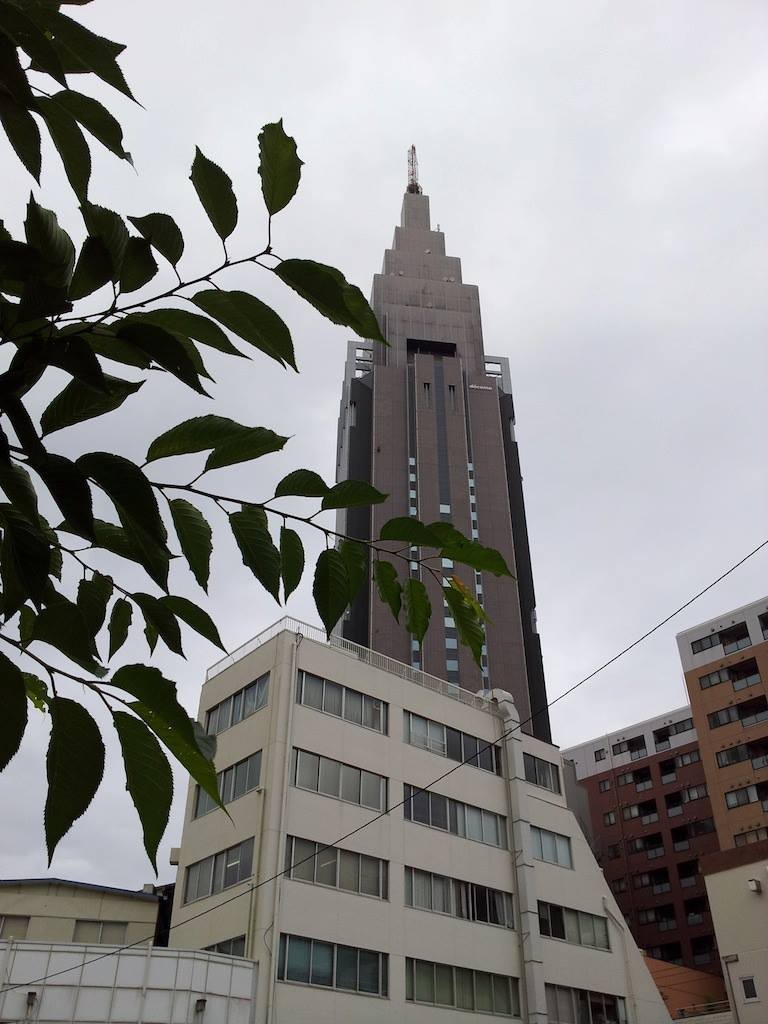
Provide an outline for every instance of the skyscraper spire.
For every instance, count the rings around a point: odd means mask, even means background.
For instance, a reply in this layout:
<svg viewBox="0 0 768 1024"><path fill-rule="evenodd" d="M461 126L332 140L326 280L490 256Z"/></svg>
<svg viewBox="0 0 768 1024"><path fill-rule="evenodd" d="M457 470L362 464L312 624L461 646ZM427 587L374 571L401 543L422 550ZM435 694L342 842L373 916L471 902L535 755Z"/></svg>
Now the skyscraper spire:
<svg viewBox="0 0 768 1024"><path fill-rule="evenodd" d="M418 180L418 163L415 145L411 145L408 151L408 179L407 192L412 193L420 194L422 190Z"/></svg>

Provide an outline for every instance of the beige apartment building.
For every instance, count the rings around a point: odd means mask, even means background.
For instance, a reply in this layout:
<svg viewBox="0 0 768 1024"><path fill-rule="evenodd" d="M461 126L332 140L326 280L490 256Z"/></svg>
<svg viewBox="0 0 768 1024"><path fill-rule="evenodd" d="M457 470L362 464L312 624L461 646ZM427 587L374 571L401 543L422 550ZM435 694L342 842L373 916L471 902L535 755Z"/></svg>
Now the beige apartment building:
<svg viewBox="0 0 768 1024"><path fill-rule="evenodd" d="M286 618L212 668L202 690L200 720L217 739L217 765L226 812L190 786L180 849L171 946L231 953L258 961L257 1024L425 1022L475 1020L477 1012L542 1024L660 1024L670 1018L580 828L563 795L563 766L558 748L520 731L513 700L501 690L478 696L339 637L328 642L318 629Z"/></svg>

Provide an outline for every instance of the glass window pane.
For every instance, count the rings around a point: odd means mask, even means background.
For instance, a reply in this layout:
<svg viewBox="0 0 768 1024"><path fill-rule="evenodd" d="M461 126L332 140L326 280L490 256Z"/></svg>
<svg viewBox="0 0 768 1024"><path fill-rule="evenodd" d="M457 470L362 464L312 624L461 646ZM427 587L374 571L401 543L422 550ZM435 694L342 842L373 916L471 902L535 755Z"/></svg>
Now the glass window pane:
<svg viewBox="0 0 768 1024"><path fill-rule="evenodd" d="M463 760L469 764L478 765L478 739L463 733Z"/></svg>
<svg viewBox="0 0 768 1024"><path fill-rule="evenodd" d="M360 859L360 892L374 896L380 896L381 885L380 880L379 859L362 855Z"/></svg>
<svg viewBox="0 0 768 1024"><path fill-rule="evenodd" d="M310 966L311 944L310 940L294 936L289 936L286 963L286 980L308 983L310 978Z"/></svg>
<svg viewBox="0 0 768 1024"><path fill-rule="evenodd" d="M224 885L224 879L226 863L226 857L225 853L221 853L212 858L207 858L201 867L200 883L203 888L203 894L214 893L221 891Z"/></svg>
<svg viewBox="0 0 768 1024"><path fill-rule="evenodd" d="M344 707L344 718L347 720L356 724L362 724L362 695L355 691L348 689L345 692Z"/></svg>
<svg viewBox="0 0 768 1024"><path fill-rule="evenodd" d="M596 946L596 941L594 923L594 918L591 914L583 913L579 913L579 921L581 933L581 941L583 945L590 946Z"/></svg>
<svg viewBox="0 0 768 1024"><path fill-rule="evenodd" d="M418 822L425 824L430 824L429 802L429 793L422 790L414 794L411 801L412 811L412 820Z"/></svg>
<svg viewBox="0 0 768 1024"><path fill-rule="evenodd" d="M256 751L248 760L247 789L250 791L259 785L260 779L261 755L261 751Z"/></svg>
<svg viewBox="0 0 768 1024"><path fill-rule="evenodd" d="M5 939L16 938L14 939L22 940L26 938L29 924L29 917L18 915L0 915L0 938Z"/></svg>
<svg viewBox="0 0 768 1024"><path fill-rule="evenodd" d="M409 743L426 749L428 746L428 724L427 720L411 713L410 718Z"/></svg>
<svg viewBox="0 0 768 1024"><path fill-rule="evenodd" d="M463 760L461 734L458 730L448 727L446 729L446 752L448 757L453 760L459 762Z"/></svg>
<svg viewBox="0 0 768 1024"><path fill-rule="evenodd" d="M245 794L247 787L248 761L246 760L236 765L233 773L234 777L234 782L232 800L236 799Z"/></svg>
<svg viewBox="0 0 768 1024"><path fill-rule="evenodd" d="M297 772L297 786L309 789L316 791L318 785L319 757L315 754L304 751L298 751Z"/></svg>
<svg viewBox="0 0 768 1024"><path fill-rule="evenodd" d="M462 1009L474 1010L474 994L473 973L470 969L456 968L455 972L456 994L456 1006Z"/></svg>
<svg viewBox="0 0 768 1024"><path fill-rule="evenodd" d="M494 771L494 754L493 747L488 744L487 742L483 741L479 754L479 763L481 768L488 771Z"/></svg>
<svg viewBox="0 0 768 1024"><path fill-rule="evenodd" d="M405 965L406 1001L413 1001L414 997L414 985L413 976L414 966L412 958L406 958Z"/></svg>
<svg viewBox="0 0 768 1024"><path fill-rule="evenodd" d="M197 863L190 866L187 870L185 896L185 903L197 898L200 872L200 864Z"/></svg>
<svg viewBox="0 0 768 1024"><path fill-rule="evenodd" d="M543 848L541 830L535 827L531 827L531 836L533 852L533 856L538 859L543 859Z"/></svg>
<svg viewBox="0 0 768 1024"><path fill-rule="evenodd" d="M243 701L242 718L248 717L256 711L257 686L255 682L247 687L243 694Z"/></svg>
<svg viewBox="0 0 768 1024"><path fill-rule="evenodd" d="M451 913L451 894L450 879L439 875L432 875L432 896L433 910L444 913Z"/></svg>
<svg viewBox="0 0 768 1024"><path fill-rule="evenodd" d="M286 955L287 937L284 933L280 938L278 968L278 976L281 980L285 980L285 967Z"/></svg>
<svg viewBox="0 0 768 1024"><path fill-rule="evenodd" d="M493 1000L491 976L489 973L475 971L475 985L476 1005L477 1011L485 1011L492 1012L493 1008Z"/></svg>
<svg viewBox="0 0 768 1024"><path fill-rule="evenodd" d="M547 1015L549 1021L558 1021L559 1017L557 1005L557 990L555 986L547 984L545 987L547 1007Z"/></svg>
<svg viewBox="0 0 768 1024"><path fill-rule="evenodd" d="M232 699L229 697L219 705L219 709L217 731L220 732L230 727L231 721L231 711Z"/></svg>
<svg viewBox="0 0 768 1024"><path fill-rule="evenodd" d="M268 673L257 680L257 692L256 711L267 705L269 684L269 675Z"/></svg>
<svg viewBox="0 0 768 1024"><path fill-rule="evenodd" d="M219 710L218 706L216 706L207 713L207 733L210 735L216 735L218 731L218 714Z"/></svg>
<svg viewBox="0 0 768 1024"><path fill-rule="evenodd" d="M536 774L536 763L534 757L527 753L523 753L524 765L524 773L526 781L530 783L536 783L537 779Z"/></svg>
<svg viewBox="0 0 768 1024"><path fill-rule="evenodd" d="M603 996L601 993L589 992L589 1001L592 1018L592 1024L606 1024L606 1018L604 1008Z"/></svg>
<svg viewBox="0 0 768 1024"><path fill-rule="evenodd" d="M466 818L466 836L470 839L481 841L483 837L482 830L482 814L480 809L467 805L465 806Z"/></svg>
<svg viewBox="0 0 768 1024"><path fill-rule="evenodd" d="M512 1004L510 990L510 982L508 978L500 975L493 975L494 1012L497 1014L507 1015L511 1015L512 1011Z"/></svg>
<svg viewBox="0 0 768 1024"><path fill-rule="evenodd" d="M312 984L331 986L333 982L333 944L315 941L312 944L311 975L310 980Z"/></svg>
<svg viewBox="0 0 768 1024"><path fill-rule="evenodd" d="M565 938L570 942L578 944L580 942L579 913L569 908L564 908L564 920L565 934L558 937Z"/></svg>
<svg viewBox="0 0 768 1024"><path fill-rule="evenodd" d="M245 936L240 936L232 939L230 942L230 955L244 957L245 955Z"/></svg>
<svg viewBox="0 0 768 1024"><path fill-rule="evenodd" d="M549 904L539 901L538 904L539 929L541 936L551 937L551 932L549 916Z"/></svg>
<svg viewBox="0 0 768 1024"><path fill-rule="evenodd" d="M550 904L549 911L551 934L552 938L566 939L566 931L565 918L563 908L557 905Z"/></svg>
<svg viewBox="0 0 768 1024"><path fill-rule="evenodd" d="M454 997L453 970L449 965L435 964L435 1003L439 1005L453 1006L455 1001Z"/></svg>
<svg viewBox="0 0 768 1024"><path fill-rule="evenodd" d="M380 989L379 968L379 953L362 950L359 950L359 967L358 990L362 992L375 993L379 993Z"/></svg>
<svg viewBox="0 0 768 1024"><path fill-rule="evenodd" d="M489 918L488 909L488 889L484 886L475 884L472 885L473 915L475 920L484 922L488 922Z"/></svg>
<svg viewBox="0 0 768 1024"><path fill-rule="evenodd" d="M543 855L543 859L551 863L557 863L557 850L555 837L554 833L545 830L541 830L541 839Z"/></svg>
<svg viewBox="0 0 768 1024"><path fill-rule="evenodd" d="M434 965L430 962L419 960L414 961L414 989L416 1001L434 1003Z"/></svg>
<svg viewBox="0 0 768 1024"><path fill-rule="evenodd" d="M490 812L482 811L483 841L489 844L499 846L500 842L498 822L497 816Z"/></svg>
<svg viewBox="0 0 768 1024"><path fill-rule="evenodd" d="M446 749L446 745L445 728L442 724L433 722L428 722L428 733L429 749L434 752L444 754Z"/></svg>
<svg viewBox="0 0 768 1024"><path fill-rule="evenodd" d="M242 720L243 714L243 691L241 691L232 697L232 723L233 725Z"/></svg>
<svg viewBox="0 0 768 1024"><path fill-rule="evenodd" d="M469 883L453 880L453 912L455 916L466 919L470 918L470 890Z"/></svg>
<svg viewBox="0 0 768 1024"><path fill-rule="evenodd" d="M559 986L557 992L559 1018L566 1024L575 1024L574 1001L572 990L563 986Z"/></svg>
<svg viewBox="0 0 768 1024"><path fill-rule="evenodd" d="M237 883L240 877L240 851L238 847L226 852L223 883L223 887L228 887Z"/></svg>
<svg viewBox="0 0 768 1024"><path fill-rule="evenodd" d="M100 940L100 923L97 921L80 920L75 922L73 941L81 943L98 943ZM14 938L19 938L20 936L14 934Z"/></svg>
<svg viewBox="0 0 768 1024"><path fill-rule="evenodd" d="M594 917L595 937L596 944L598 948L609 949L608 927L607 920L601 917Z"/></svg>
<svg viewBox="0 0 768 1024"><path fill-rule="evenodd" d="M427 872L425 872L414 869L412 873L413 897L413 905L418 908L431 910L432 906L432 898L431 875Z"/></svg>
<svg viewBox="0 0 768 1024"><path fill-rule="evenodd" d="M326 679L324 693L323 710L328 713L341 717L342 713L343 687Z"/></svg>
<svg viewBox="0 0 768 1024"><path fill-rule="evenodd" d="M568 837L556 835L557 855L557 863L566 867L572 867L571 850L570 841Z"/></svg>
<svg viewBox="0 0 768 1024"><path fill-rule="evenodd" d="M293 839L292 860L293 867L290 872L291 877L310 882L314 881L316 843L299 838Z"/></svg>
<svg viewBox="0 0 768 1024"><path fill-rule="evenodd" d="M316 861L316 870L315 879L318 884L326 885L335 887L337 883L337 850L334 848L327 848L318 853Z"/></svg>
<svg viewBox="0 0 768 1024"><path fill-rule="evenodd" d="M239 859L240 863L239 878L241 880L251 875L252 871L252 866L253 848L254 842L252 838L240 843L239 852Z"/></svg>
<svg viewBox="0 0 768 1024"><path fill-rule="evenodd" d="M432 827L448 829L448 806L446 797L435 793L430 793L430 814Z"/></svg>
<svg viewBox="0 0 768 1024"><path fill-rule="evenodd" d="M349 891L355 892L359 891L359 854L348 851L342 850L338 852L340 856L339 865L339 878L338 882L339 888Z"/></svg>
<svg viewBox="0 0 768 1024"><path fill-rule="evenodd" d="M308 706L318 709L322 709L323 703L323 680L318 677L304 672L303 697L303 703Z"/></svg>
<svg viewBox="0 0 768 1024"><path fill-rule="evenodd" d="M381 777L376 774L365 771L361 772L361 805L379 810L383 810L383 789Z"/></svg>
<svg viewBox="0 0 768 1024"><path fill-rule="evenodd" d="M345 765L342 765L341 780L341 797L343 800L359 804L360 802L360 778L361 774L360 769Z"/></svg>
<svg viewBox="0 0 768 1024"><path fill-rule="evenodd" d="M357 990L358 984L357 976L358 958L358 952L356 948L345 946L336 946L336 987L342 989Z"/></svg>
<svg viewBox="0 0 768 1024"><path fill-rule="evenodd" d="M318 792L335 797L339 796L340 787L341 765L336 761L321 756L319 768L319 777Z"/></svg>
<svg viewBox="0 0 768 1024"><path fill-rule="evenodd" d="M382 701L371 697L365 696L363 706L363 725L381 732L382 730Z"/></svg>

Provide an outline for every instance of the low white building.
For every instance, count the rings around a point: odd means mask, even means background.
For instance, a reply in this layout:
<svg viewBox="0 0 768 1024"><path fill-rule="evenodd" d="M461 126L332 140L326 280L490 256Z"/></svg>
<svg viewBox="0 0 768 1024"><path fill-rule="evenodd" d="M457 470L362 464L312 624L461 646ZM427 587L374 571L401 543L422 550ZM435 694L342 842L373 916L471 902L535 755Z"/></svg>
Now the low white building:
<svg viewBox="0 0 768 1024"><path fill-rule="evenodd" d="M260 974L255 1018L258 1024L442 1022L449 1007L457 1024L481 1012L542 1024L660 1024L669 1016L563 793L559 749L520 732L512 698L498 689L486 700L337 637L328 644L319 630L286 618L210 670L201 698L200 719L218 740L217 763L227 814L192 786L188 795L173 915L172 947L215 949L257 960Z"/></svg>

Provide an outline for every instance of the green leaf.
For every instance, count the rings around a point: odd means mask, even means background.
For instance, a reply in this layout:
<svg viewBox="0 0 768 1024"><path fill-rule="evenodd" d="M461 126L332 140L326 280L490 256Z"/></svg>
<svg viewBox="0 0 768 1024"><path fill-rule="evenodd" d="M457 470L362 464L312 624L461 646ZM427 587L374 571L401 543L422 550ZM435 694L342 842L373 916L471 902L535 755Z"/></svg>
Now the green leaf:
<svg viewBox="0 0 768 1024"><path fill-rule="evenodd" d="M482 646L485 641L485 636L483 627L471 605L467 602L461 591L452 586L444 589L444 596L457 628L462 643L470 648L475 662L479 667L481 663Z"/></svg>
<svg viewBox="0 0 768 1024"><path fill-rule="evenodd" d="M397 572L391 563L377 559L374 563L374 578L380 599L389 606L394 618L398 622L402 604L402 587L398 579Z"/></svg>
<svg viewBox="0 0 768 1024"><path fill-rule="evenodd" d="M31 479L28 472L19 464L0 461L0 486L11 504L25 517L33 524L38 522L38 513L37 496Z"/></svg>
<svg viewBox="0 0 768 1024"><path fill-rule="evenodd" d="M122 129L119 123L109 111L97 100L70 89L66 89L55 94L51 99L62 107L73 117L95 138L106 148L119 157L131 161L130 154L124 150Z"/></svg>
<svg viewBox="0 0 768 1024"><path fill-rule="evenodd" d="M431 613L431 606L425 586L420 580L411 577L406 580L403 590L403 602L406 614L406 628L420 643L423 639L429 624Z"/></svg>
<svg viewBox="0 0 768 1024"><path fill-rule="evenodd" d="M87 627L93 637L97 635L104 623L108 604L113 592L113 580L95 571L90 580L82 579L78 585L77 606L80 610Z"/></svg>
<svg viewBox="0 0 768 1024"><path fill-rule="evenodd" d="M196 153L192 166L190 178L206 213L216 232L222 240L226 240L235 229L238 218L237 202L232 187L231 179L219 166L204 156L200 149L196 147Z"/></svg>
<svg viewBox="0 0 768 1024"><path fill-rule="evenodd" d="M167 534L159 512L153 488L142 471L131 461L120 456L105 452L94 452L81 456L77 461L78 468L104 491L116 507L123 526L127 527L126 519L141 528L159 547L165 547Z"/></svg>
<svg viewBox="0 0 768 1024"><path fill-rule="evenodd" d="M184 499L179 498L170 501L170 509L174 526L182 552L199 586L206 591L210 572L210 559L212 551L212 532L209 525L197 507Z"/></svg>
<svg viewBox="0 0 768 1024"><path fill-rule="evenodd" d="M100 521L94 522L95 536L94 546L101 547L139 563L153 580L163 589L167 590L170 554L166 546L161 546L139 525L124 516L122 529L113 524Z"/></svg>
<svg viewBox="0 0 768 1024"><path fill-rule="evenodd" d="M104 380L107 388L107 392L98 392L76 380L72 380L50 403L43 413L40 420L43 436L80 422L109 413L120 407L127 398L141 388L144 381L132 382L104 374Z"/></svg>
<svg viewBox="0 0 768 1024"><path fill-rule="evenodd" d="M283 582L284 600L287 601L290 595L297 587L302 577L305 563L304 548L300 537L296 531L283 526L280 533L280 553L281 573Z"/></svg>
<svg viewBox="0 0 768 1024"><path fill-rule="evenodd" d="M63 85L67 85L63 69L55 48L38 25L13 3L2 3L2 29L30 58L34 62L36 70L41 70L50 75Z"/></svg>
<svg viewBox="0 0 768 1024"><path fill-rule="evenodd" d="M133 611L130 602L122 598L118 598L113 606L108 627L110 640L109 649L109 660L121 648L127 638L131 623Z"/></svg>
<svg viewBox="0 0 768 1024"><path fill-rule="evenodd" d="M27 647L32 639L34 627L37 615L29 605L23 605L19 611L19 639L23 648Z"/></svg>
<svg viewBox="0 0 768 1024"><path fill-rule="evenodd" d="M123 293L129 293L139 289L148 283L158 273L158 266L153 256L149 242L142 238L129 237L125 250L124 257L120 272L120 288Z"/></svg>
<svg viewBox="0 0 768 1024"><path fill-rule="evenodd" d="M124 690L137 698L138 703L131 705L131 709L140 716L161 741L190 773L195 781L221 806L213 760L214 747L208 742L202 744L196 733L196 725L178 702L175 684L163 677L159 670L145 665L135 664L122 667L112 676L109 685Z"/></svg>
<svg viewBox="0 0 768 1024"><path fill-rule="evenodd" d="M101 238L88 235L85 240L79 254L73 277L68 292L69 298L75 300L83 298L93 293L108 283L113 277L113 269L111 256L105 244Z"/></svg>
<svg viewBox="0 0 768 1024"><path fill-rule="evenodd" d="M390 520L383 525L380 532L380 539L387 541L401 541L416 546L426 546L436 548L441 548L441 542L431 529L418 520L412 517L398 517Z"/></svg>
<svg viewBox="0 0 768 1024"><path fill-rule="evenodd" d="M116 283L119 279L120 272L129 237L128 231L121 217L112 210L90 203L86 202L81 204L81 210L88 234L101 239L109 254L112 266L111 275L111 280Z"/></svg>
<svg viewBox="0 0 768 1024"><path fill-rule="evenodd" d="M349 580L345 561L336 549L328 549L320 553L316 566L313 585L313 595L318 612L329 638L333 629L346 610L349 600Z"/></svg>
<svg viewBox="0 0 768 1024"><path fill-rule="evenodd" d="M330 489L318 474L306 469L299 469L290 473L279 482L275 491L275 497L292 496L324 497Z"/></svg>
<svg viewBox="0 0 768 1024"><path fill-rule="evenodd" d="M483 546L476 541L471 541L459 534L459 538L453 542L443 544L441 552L442 557L449 558L455 562L468 566L478 571L485 571L490 572L497 576L512 576L503 557L497 550Z"/></svg>
<svg viewBox="0 0 768 1024"><path fill-rule="evenodd" d="M154 213L139 217L128 217L128 219L151 245L175 267L181 258L184 250L184 243L182 234L175 221L170 215L162 213Z"/></svg>
<svg viewBox="0 0 768 1024"><path fill-rule="evenodd" d="M41 168L41 138L39 128L33 116L25 107L0 91L0 122L17 156L28 171L39 184Z"/></svg>
<svg viewBox="0 0 768 1024"><path fill-rule="evenodd" d="M126 340L147 354L151 359L198 393L207 395L200 382L196 368L187 351L174 334L152 324L129 321L120 323L117 329L117 338Z"/></svg>
<svg viewBox="0 0 768 1024"><path fill-rule="evenodd" d="M56 846L72 825L88 808L102 780L104 765L104 747L98 725L82 705L76 701L55 696L49 703L52 727L47 755L47 770L48 788L44 816L46 843L50 865Z"/></svg>
<svg viewBox="0 0 768 1024"><path fill-rule="evenodd" d="M230 515L229 520L232 531L242 556L243 562L267 591L279 602L279 592L281 563L279 552L273 543L269 532L267 516L263 509L250 507Z"/></svg>
<svg viewBox="0 0 768 1024"><path fill-rule="evenodd" d="M157 849L167 826L173 795L173 778L170 765L157 740L144 722L124 712L113 711L113 720L120 741L126 777L126 785L141 821L145 849L154 869L157 874Z"/></svg>
<svg viewBox="0 0 768 1024"><path fill-rule="evenodd" d="M86 337L89 343L95 352L105 358L127 365L147 370L152 364L152 358L143 350L139 348L129 341L123 340L115 336L113 327L102 327L90 331ZM114 324L116 328L120 324Z"/></svg>
<svg viewBox="0 0 768 1024"><path fill-rule="evenodd" d="M0 653L0 675L2 675L2 713L0 717L0 772L4 769L18 750L27 724L27 693L22 672L4 655Z"/></svg>
<svg viewBox="0 0 768 1024"><path fill-rule="evenodd" d="M339 552L346 566L349 585L348 599L350 603L355 599L362 584L368 574L369 556L368 547L361 542L349 539L343 539L339 547Z"/></svg>
<svg viewBox="0 0 768 1024"><path fill-rule="evenodd" d="M307 301L325 317L335 323L349 327L362 338L377 340L386 344L374 314L360 290L347 282L341 272L329 266L308 260L291 259L282 261L273 271L277 276Z"/></svg>
<svg viewBox="0 0 768 1024"><path fill-rule="evenodd" d="M91 388L101 392L107 391L102 368L92 348L82 336L70 335L57 338L42 347L41 356L47 364L58 367Z"/></svg>
<svg viewBox="0 0 768 1024"><path fill-rule="evenodd" d="M206 470L218 468L253 459L282 449L288 439L262 427L247 427L227 418L213 415L205 415L187 420L165 432L152 442L147 453L146 461L150 462L156 459L213 449L206 463Z"/></svg>
<svg viewBox="0 0 768 1024"><path fill-rule="evenodd" d="M2 550L0 554L0 579L2 583L3 609L6 620L12 615L30 598L38 609L48 585L48 577L51 566L51 551L48 541L39 529L12 506L4 503L0 507L0 524L3 530Z"/></svg>
<svg viewBox="0 0 768 1024"><path fill-rule="evenodd" d="M47 453L30 459L29 463L42 479L65 519L72 527L75 532L89 540L94 538L94 525L90 487L85 476L77 466L65 457L55 454ZM97 392L90 393L100 398ZM81 389L84 385L76 384Z"/></svg>
<svg viewBox="0 0 768 1024"><path fill-rule="evenodd" d="M322 501L321 509L350 508L378 504L386 500L387 495L383 494L367 482L351 480L345 480L338 483L329 489Z"/></svg>
<svg viewBox="0 0 768 1024"><path fill-rule="evenodd" d="M134 99L114 55L124 49L121 45L94 33L81 24L57 11L52 11L48 14L49 24L52 31L57 51L64 64L74 65L75 70L90 70L102 80L131 99Z"/></svg>
<svg viewBox="0 0 768 1024"><path fill-rule="evenodd" d="M48 605L40 611L35 622L32 635L32 639L47 643L54 647L73 662L99 678L105 676L105 669L95 661L95 645L88 625L80 607L61 597L57 603Z"/></svg>
<svg viewBox="0 0 768 1024"><path fill-rule="evenodd" d="M291 336L287 326L277 313L254 296L242 291L228 291L217 289L210 289L196 293L191 299L199 308L247 342L283 365L287 364L296 370L295 356Z"/></svg>
<svg viewBox="0 0 768 1024"><path fill-rule="evenodd" d="M138 592L131 595L132 599L142 612L146 623L154 628L167 647L173 652L183 657L180 628L173 612L159 600L151 595L144 593Z"/></svg>
<svg viewBox="0 0 768 1024"><path fill-rule="evenodd" d="M191 628L226 653L226 649L223 645L216 626L208 613L184 597L169 595L160 598L160 603L170 610L175 616L183 621Z"/></svg>
<svg viewBox="0 0 768 1024"><path fill-rule="evenodd" d="M25 72L22 68L15 46L10 38L0 31L0 92L9 94L17 103L26 106L32 106L34 102L34 97Z"/></svg>
<svg viewBox="0 0 768 1024"><path fill-rule="evenodd" d="M264 125L258 137L260 154L259 173L261 178L263 195L268 214L273 215L286 207L297 191L303 163L298 156L295 140L284 132L282 119L277 122Z"/></svg>
<svg viewBox="0 0 768 1024"><path fill-rule="evenodd" d="M144 631L145 638L149 649L150 655L153 655L159 638L159 634L156 628L150 623L146 623Z"/></svg>
<svg viewBox="0 0 768 1024"><path fill-rule="evenodd" d="M49 701L49 694L45 683L32 673L25 672L22 673L26 690L27 698L38 711L45 712Z"/></svg>
<svg viewBox="0 0 768 1024"><path fill-rule="evenodd" d="M200 343L230 355L246 358L229 340L227 336L217 323L206 317L185 310L166 308L131 314L126 319L136 322L143 322L153 324L177 335L185 335Z"/></svg>
<svg viewBox="0 0 768 1024"><path fill-rule="evenodd" d="M81 203L86 203L91 171L91 161L89 148L81 129L73 117L52 99L39 97L36 102L36 106L44 120L56 148L62 161L66 175L75 194Z"/></svg>
<svg viewBox="0 0 768 1024"><path fill-rule="evenodd" d="M46 266L42 279L45 284L53 286L68 286L74 265L75 253L74 246L68 234L60 227L55 213L42 207L30 195L25 222L25 235L28 243L39 251Z"/></svg>

